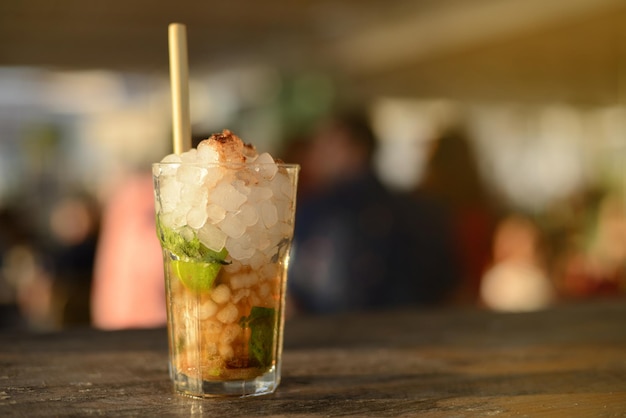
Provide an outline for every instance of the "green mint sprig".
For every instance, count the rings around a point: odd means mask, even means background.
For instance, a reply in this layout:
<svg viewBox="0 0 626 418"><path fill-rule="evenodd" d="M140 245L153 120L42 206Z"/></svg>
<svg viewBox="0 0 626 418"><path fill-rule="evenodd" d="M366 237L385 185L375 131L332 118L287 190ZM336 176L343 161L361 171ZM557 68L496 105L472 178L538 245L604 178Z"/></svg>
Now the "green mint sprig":
<svg viewBox="0 0 626 418"><path fill-rule="evenodd" d="M272 308L253 306L249 316L240 318L240 325L244 328L249 327L250 331L249 350L251 362L262 368L271 366L273 358L273 352L275 336L274 332L276 325L276 310Z"/></svg>

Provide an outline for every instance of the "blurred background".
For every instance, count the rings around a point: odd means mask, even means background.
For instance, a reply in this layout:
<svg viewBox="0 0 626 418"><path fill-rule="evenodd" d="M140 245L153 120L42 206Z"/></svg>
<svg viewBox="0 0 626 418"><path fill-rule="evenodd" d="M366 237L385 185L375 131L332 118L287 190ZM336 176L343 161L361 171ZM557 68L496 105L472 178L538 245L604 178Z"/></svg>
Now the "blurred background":
<svg viewBox="0 0 626 418"><path fill-rule="evenodd" d="M303 164L302 197L315 168L305 165L308 140L324 116L338 108L364 107L378 142L372 165L381 181L392 193L413 196L423 189L447 211L459 261L458 280L440 305L471 305L506 311L541 309L559 302L623 296L625 290L626 228L626 4L620 0L396 0L387 2L356 0L268 0L258 4L239 0L225 2L132 0L103 2L30 0L0 1L0 327L48 330L90 323L93 272L105 209L118 185L171 151L170 101L166 26L173 21L187 24L193 132L204 133L229 128L262 151Z"/></svg>

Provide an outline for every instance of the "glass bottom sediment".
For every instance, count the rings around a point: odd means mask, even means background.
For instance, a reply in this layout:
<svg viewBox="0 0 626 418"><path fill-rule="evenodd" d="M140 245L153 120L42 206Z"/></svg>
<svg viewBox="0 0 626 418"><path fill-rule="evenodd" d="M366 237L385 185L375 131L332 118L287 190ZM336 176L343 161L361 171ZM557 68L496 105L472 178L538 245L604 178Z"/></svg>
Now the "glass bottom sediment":
<svg viewBox="0 0 626 418"><path fill-rule="evenodd" d="M238 397L257 396L270 394L274 392L280 382L280 376L277 366L272 366L267 372L255 378L243 380L225 380L221 381L211 380L204 380L200 378L192 377L176 371L172 368L170 373L174 386L175 391L183 395L197 398L220 397Z"/></svg>

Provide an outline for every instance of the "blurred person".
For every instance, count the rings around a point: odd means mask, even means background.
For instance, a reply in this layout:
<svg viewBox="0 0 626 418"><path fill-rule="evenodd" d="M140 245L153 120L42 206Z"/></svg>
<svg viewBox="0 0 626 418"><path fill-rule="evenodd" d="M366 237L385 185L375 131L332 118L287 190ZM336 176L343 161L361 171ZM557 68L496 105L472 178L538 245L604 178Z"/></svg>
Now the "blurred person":
<svg viewBox="0 0 626 418"><path fill-rule="evenodd" d="M141 168L130 173L112 187L113 193L106 201L102 216L100 236L97 246L91 301L92 326L103 329L150 328L166 325L166 310L163 256L156 229L155 205L152 173L150 169ZM195 148L200 141L211 135L201 135L192 136L192 144Z"/></svg>
<svg viewBox="0 0 626 418"><path fill-rule="evenodd" d="M468 135L461 127L454 126L445 131L434 141L426 166L423 179L415 190L416 197L422 200L425 196L436 202L449 220L452 228L455 251L459 259L459 284L453 297L455 304L475 304L479 302L479 292L481 278L488 266L491 258L491 249L493 233L498 216L498 211L491 199L481 177Z"/></svg>
<svg viewBox="0 0 626 418"><path fill-rule="evenodd" d="M34 245L26 244L13 246L6 255L4 268L9 279L15 286L17 304L26 329L36 331L46 331L57 330L61 328L58 318L54 313L54 279L43 265L42 260L42 255Z"/></svg>
<svg viewBox="0 0 626 418"><path fill-rule="evenodd" d="M294 313L319 314L433 304L443 300L456 279L455 262L445 221L438 210L425 200L419 204L406 196L394 195L380 183L372 168L372 160L376 147L376 140L365 115L360 112L348 112L335 115L322 123L314 134L307 153L302 162L302 176L307 179L307 194L298 198L293 255L289 269L288 293Z"/></svg>
<svg viewBox="0 0 626 418"><path fill-rule="evenodd" d="M90 295L92 283L95 254L98 237L100 220L99 209L95 199L85 193L80 192L71 194L58 200L52 207L49 217L49 225L52 241L47 252L50 257L49 265L50 273L53 278L52 285L52 299L51 314L60 327L90 324Z"/></svg>
<svg viewBox="0 0 626 418"><path fill-rule="evenodd" d="M104 329L145 328L161 326L166 323L164 277L161 247L156 232L153 186L151 173L142 172L131 175L118 185L104 208L100 238L97 249L91 302L92 322L95 327Z"/></svg>
<svg viewBox="0 0 626 418"><path fill-rule="evenodd" d="M45 300L34 304L43 307L47 310L49 298L45 297L47 290L49 294L49 283L45 280L35 280L42 275L33 274L39 271L36 261L32 244L33 240L24 218L17 207L7 206L0 208L0 329L18 329L25 328L31 323L39 321L30 315L31 310L30 305L33 298L27 298L27 287L42 289L44 291L38 293L44 295ZM34 286L35 282L42 286ZM38 319L42 315L36 315Z"/></svg>
<svg viewBox="0 0 626 418"><path fill-rule="evenodd" d="M519 214L514 214L506 217L498 223L494 234L493 247L493 263L484 274L480 287L480 295L482 303L488 308L501 311L530 311L542 309L550 306L554 299L554 291L553 286L545 271L544 261L541 252L541 240L539 228L528 218Z"/></svg>
<svg viewBox="0 0 626 418"><path fill-rule="evenodd" d="M35 228L32 216L25 215L25 209L16 207L0 209L0 329L23 329L37 331L46 331L58 329L60 325L53 314L53 284L54 280L45 262L45 253L36 237Z"/></svg>
<svg viewBox="0 0 626 418"><path fill-rule="evenodd" d="M308 135L300 133L287 138L285 141L283 149L278 152L277 157L286 162L294 164L299 164L301 168L298 178L298 184L297 193L298 199L304 199L309 195L309 191L318 187L315 183L314 179L310 179L310 174L315 174L315 170L307 170L305 159L307 158L309 146L311 139Z"/></svg>
<svg viewBox="0 0 626 418"><path fill-rule="evenodd" d="M610 193L603 193L595 198L588 201L587 209L591 208L591 221L587 224L578 225L578 229L572 233L565 248L558 258L556 270L557 282L561 297L565 299L583 299L604 296L618 296L626 293L626 215L623 198L616 194Z"/></svg>

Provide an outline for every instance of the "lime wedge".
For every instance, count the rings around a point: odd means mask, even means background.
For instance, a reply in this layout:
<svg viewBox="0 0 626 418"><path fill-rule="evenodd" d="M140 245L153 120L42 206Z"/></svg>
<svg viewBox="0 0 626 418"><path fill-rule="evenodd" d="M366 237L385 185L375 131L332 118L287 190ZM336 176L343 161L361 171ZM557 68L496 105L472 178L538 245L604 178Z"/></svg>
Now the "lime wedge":
<svg viewBox="0 0 626 418"><path fill-rule="evenodd" d="M210 290L222 266L231 263L224 260L228 255L228 251L224 248L217 252L208 248L200 242L195 232L192 238L187 240L178 232L170 228L164 226L161 221L160 217L157 217L157 232L162 246L170 258L172 273L176 275L189 290L196 292L204 292Z"/></svg>
<svg viewBox="0 0 626 418"><path fill-rule="evenodd" d="M216 278L221 268L221 264L217 262L208 263L180 260L172 260L171 264L173 272L179 278L186 288L193 292L199 293L207 291L211 289Z"/></svg>

